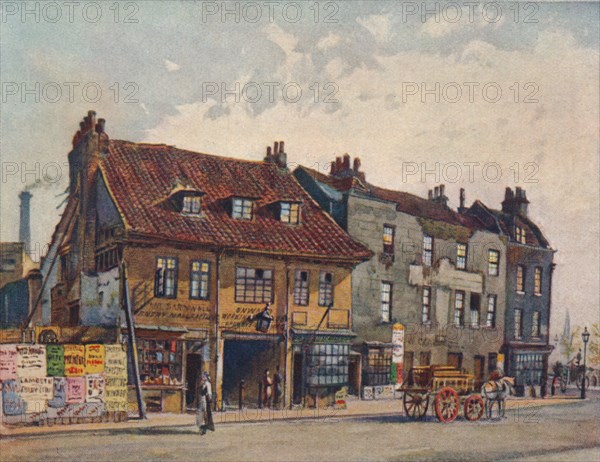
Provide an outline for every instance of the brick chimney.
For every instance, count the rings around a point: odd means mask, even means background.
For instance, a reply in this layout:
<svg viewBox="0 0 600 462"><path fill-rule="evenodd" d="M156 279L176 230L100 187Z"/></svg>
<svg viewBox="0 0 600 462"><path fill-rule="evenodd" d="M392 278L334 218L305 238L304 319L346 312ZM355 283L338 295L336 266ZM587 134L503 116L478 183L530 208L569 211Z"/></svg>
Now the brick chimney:
<svg viewBox="0 0 600 462"><path fill-rule="evenodd" d="M364 172L360 171L361 164L361 160L357 156L352 162L351 156L345 153L343 157L336 157L335 161L331 162L331 166L330 175L336 178L345 178L354 177L358 178L363 181L366 181Z"/></svg>
<svg viewBox="0 0 600 462"><path fill-rule="evenodd" d="M20 212L19 235L19 241L23 243L24 251L29 255L31 251L30 219L30 202L32 195L30 192L25 190L19 194L20 204Z"/></svg>
<svg viewBox="0 0 600 462"><path fill-rule="evenodd" d="M443 185L436 186L433 191L429 190L428 193L428 199L433 202L441 204L447 207L448 198L445 194L445 185L441 184Z"/></svg>
<svg viewBox="0 0 600 462"><path fill-rule="evenodd" d="M502 204L502 212L513 215L521 215L526 217L528 212L528 206L529 202L526 197L526 191L520 187L516 187L514 193L510 187L505 188L505 197L501 204Z"/></svg>
<svg viewBox="0 0 600 462"><path fill-rule="evenodd" d="M266 150L266 155L264 159L265 162L271 162L276 164L279 168L286 169L287 167L287 155L285 152L285 145L284 141L274 142L273 150L269 145Z"/></svg>
<svg viewBox="0 0 600 462"><path fill-rule="evenodd" d="M459 214L460 213L464 213L468 210L467 209L465 206L465 190L464 188L460 188L459 202L459 206L457 210Z"/></svg>

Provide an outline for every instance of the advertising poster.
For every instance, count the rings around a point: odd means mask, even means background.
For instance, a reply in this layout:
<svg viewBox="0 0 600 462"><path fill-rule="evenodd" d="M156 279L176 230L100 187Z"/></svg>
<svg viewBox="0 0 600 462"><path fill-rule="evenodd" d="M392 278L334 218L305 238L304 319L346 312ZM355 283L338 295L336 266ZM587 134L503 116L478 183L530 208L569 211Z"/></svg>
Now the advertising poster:
<svg viewBox="0 0 600 462"><path fill-rule="evenodd" d="M396 367L396 383L398 387L402 385L403 381L404 348L404 326L399 323L395 323L392 328L392 362Z"/></svg>
<svg viewBox="0 0 600 462"><path fill-rule="evenodd" d="M98 344L90 344L85 346L85 374L98 374L104 372L105 362L105 352L104 345Z"/></svg>
<svg viewBox="0 0 600 462"><path fill-rule="evenodd" d="M103 402L105 387L105 380L103 376L99 374L95 374L91 375L85 375L86 385L86 396L85 401L89 403L92 402Z"/></svg>
<svg viewBox="0 0 600 462"><path fill-rule="evenodd" d="M64 349L63 345L56 345L50 344L46 345L47 369L47 375L50 376L57 377L64 376L65 363L64 360Z"/></svg>
<svg viewBox="0 0 600 462"><path fill-rule="evenodd" d="M20 415L24 413L24 403L19 394L20 389L19 384L16 380L9 380L2 383L2 393L3 415L9 416Z"/></svg>
<svg viewBox="0 0 600 462"><path fill-rule="evenodd" d="M29 377L46 377L46 345L17 345L16 371L18 379Z"/></svg>
<svg viewBox="0 0 600 462"><path fill-rule="evenodd" d="M85 373L85 347L82 345L64 345L64 372L66 377L82 377Z"/></svg>
<svg viewBox="0 0 600 462"><path fill-rule="evenodd" d="M7 344L5 345L0 345L0 382L4 382L10 380L15 380L17 377L17 372L16 368L17 364L17 352L16 345Z"/></svg>
<svg viewBox="0 0 600 462"><path fill-rule="evenodd" d="M66 390L67 404L85 403L85 393L85 388L86 382L84 377L67 377L66 381L67 385Z"/></svg>

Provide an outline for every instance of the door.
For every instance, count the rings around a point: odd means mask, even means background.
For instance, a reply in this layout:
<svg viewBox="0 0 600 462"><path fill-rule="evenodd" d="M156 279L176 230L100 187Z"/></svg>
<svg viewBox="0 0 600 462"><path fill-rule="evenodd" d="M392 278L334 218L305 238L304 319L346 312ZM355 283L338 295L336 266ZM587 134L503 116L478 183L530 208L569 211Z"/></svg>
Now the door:
<svg viewBox="0 0 600 462"><path fill-rule="evenodd" d="M409 380L409 375L414 363L414 352L405 352L404 359L404 366L403 377L405 383Z"/></svg>
<svg viewBox="0 0 600 462"><path fill-rule="evenodd" d="M448 365L453 366L457 369L460 370L462 369L462 353L451 353L448 353L447 360Z"/></svg>
<svg viewBox="0 0 600 462"><path fill-rule="evenodd" d="M201 354L188 354L186 357L186 381L187 385L186 396L186 407L194 409L197 407L197 398L196 394L198 385L198 381L202 370L203 363Z"/></svg>
<svg viewBox="0 0 600 462"><path fill-rule="evenodd" d="M474 356L474 362L475 390L479 390L483 384L484 380L485 366L485 358L482 356Z"/></svg>
<svg viewBox="0 0 600 462"><path fill-rule="evenodd" d="M355 395L359 395L360 386L361 370L361 360L359 355L351 354L349 358L348 371L348 376L349 394Z"/></svg>
<svg viewBox="0 0 600 462"><path fill-rule="evenodd" d="M293 357L293 375L292 379L293 387L292 395L294 404L301 404L302 400L302 381L303 371L302 365L303 365L301 353L295 353Z"/></svg>

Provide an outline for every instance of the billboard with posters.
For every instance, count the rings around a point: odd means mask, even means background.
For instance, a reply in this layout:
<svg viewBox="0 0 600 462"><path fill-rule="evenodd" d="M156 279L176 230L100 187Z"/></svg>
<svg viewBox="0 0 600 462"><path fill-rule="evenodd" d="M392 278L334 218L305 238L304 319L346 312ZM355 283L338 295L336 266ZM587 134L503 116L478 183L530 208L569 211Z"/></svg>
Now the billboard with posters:
<svg viewBox="0 0 600 462"><path fill-rule="evenodd" d="M403 375L404 353L404 326L399 323L395 323L392 327L392 362L395 366L396 370L396 380L397 386L401 386L403 382Z"/></svg>

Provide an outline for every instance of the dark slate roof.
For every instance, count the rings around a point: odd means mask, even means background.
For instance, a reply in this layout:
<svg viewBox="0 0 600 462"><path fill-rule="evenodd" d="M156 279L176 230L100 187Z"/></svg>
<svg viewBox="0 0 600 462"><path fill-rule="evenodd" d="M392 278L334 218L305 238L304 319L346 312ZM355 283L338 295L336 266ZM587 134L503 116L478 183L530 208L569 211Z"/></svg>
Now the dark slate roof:
<svg viewBox="0 0 600 462"><path fill-rule="evenodd" d="M107 154L100 164L102 175L129 232L161 239L234 249L258 251L312 257L322 257L353 261L360 261L370 257L370 251L347 235L307 194L289 171L278 168L274 163L242 160L188 151L165 145L135 143L111 139ZM202 192L202 213L199 217L182 214L170 205L167 199L174 189L183 182L187 187ZM301 225L291 225L280 222L271 205L277 201L293 201L302 202ZM232 219L230 212L231 197L256 197L253 221Z"/></svg>
<svg viewBox="0 0 600 462"><path fill-rule="evenodd" d="M336 178L306 167L302 166L297 168L303 170L316 181L325 184L342 192L353 191L359 194L385 201L396 203L396 210L413 216L426 218L472 229L485 229L484 225L477 217L461 214L444 205L406 192L391 190L379 187L367 182L362 181L356 177Z"/></svg>

